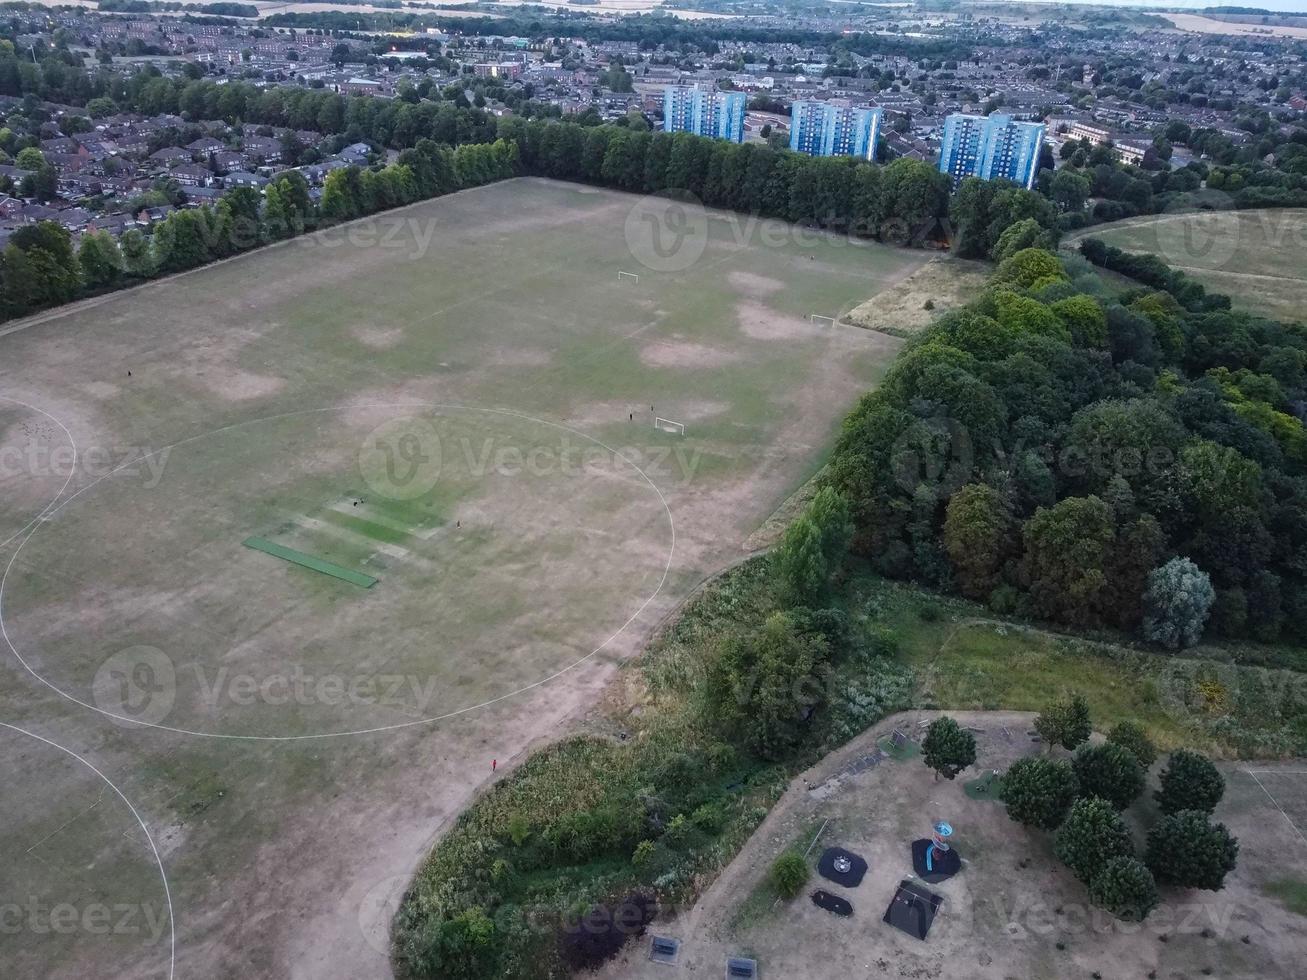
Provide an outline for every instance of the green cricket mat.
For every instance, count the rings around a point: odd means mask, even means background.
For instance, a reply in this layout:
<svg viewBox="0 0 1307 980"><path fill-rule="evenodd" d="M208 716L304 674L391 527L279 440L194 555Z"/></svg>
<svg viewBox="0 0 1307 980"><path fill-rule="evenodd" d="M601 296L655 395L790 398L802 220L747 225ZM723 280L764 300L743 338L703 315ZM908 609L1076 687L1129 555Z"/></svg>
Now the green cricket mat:
<svg viewBox="0 0 1307 980"><path fill-rule="evenodd" d="M370 588L378 582L377 578L352 570L275 543L261 537L252 536L242 542L246 546L363 588Z"/></svg>

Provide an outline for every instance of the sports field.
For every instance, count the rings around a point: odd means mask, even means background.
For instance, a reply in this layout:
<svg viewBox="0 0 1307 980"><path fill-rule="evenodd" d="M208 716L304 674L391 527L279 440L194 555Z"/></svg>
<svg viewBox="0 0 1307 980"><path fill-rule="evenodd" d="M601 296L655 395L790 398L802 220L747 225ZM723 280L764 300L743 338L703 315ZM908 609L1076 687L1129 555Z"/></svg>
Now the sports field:
<svg viewBox="0 0 1307 980"><path fill-rule="evenodd" d="M1150 252L1199 281L1210 290L1231 296L1237 308L1286 321L1307 320L1307 265L1302 258L1307 245L1307 209L1269 209L1240 211L1206 211L1143 217L1091 228L1063 241L1068 246L1089 236L1130 252Z"/></svg>
<svg viewBox="0 0 1307 980"><path fill-rule="evenodd" d="M748 535L820 465L845 411L885 368L899 340L824 322L910 274L927 256L571 185L521 179L413 207L0 330L0 752L12 763L2 796L0 960L8 977L385 977L387 916L424 849L485 781L592 703L619 664L704 576L737 558Z"/></svg>

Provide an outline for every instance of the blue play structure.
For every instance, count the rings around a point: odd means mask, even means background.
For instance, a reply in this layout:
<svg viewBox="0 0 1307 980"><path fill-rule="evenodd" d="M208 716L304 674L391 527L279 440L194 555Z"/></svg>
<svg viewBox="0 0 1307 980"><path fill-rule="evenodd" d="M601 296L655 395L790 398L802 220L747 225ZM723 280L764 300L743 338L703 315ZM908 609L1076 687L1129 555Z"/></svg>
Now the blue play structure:
<svg viewBox="0 0 1307 980"><path fill-rule="evenodd" d="M947 853L951 850L947 839L953 835L953 829L948 822L942 820L935 823L933 828L934 832L933 838L926 852L925 859L927 872L934 872L934 858L937 851L942 855Z"/></svg>

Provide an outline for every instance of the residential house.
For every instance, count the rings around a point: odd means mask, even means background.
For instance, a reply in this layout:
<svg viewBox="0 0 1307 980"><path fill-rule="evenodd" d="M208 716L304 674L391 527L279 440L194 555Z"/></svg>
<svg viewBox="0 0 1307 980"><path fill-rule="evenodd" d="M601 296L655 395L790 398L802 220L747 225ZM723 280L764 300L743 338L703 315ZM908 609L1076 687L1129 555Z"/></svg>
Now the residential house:
<svg viewBox="0 0 1307 980"><path fill-rule="evenodd" d="M192 162L192 153L181 147L171 146L162 148L149 155L148 160L156 164L169 167Z"/></svg>

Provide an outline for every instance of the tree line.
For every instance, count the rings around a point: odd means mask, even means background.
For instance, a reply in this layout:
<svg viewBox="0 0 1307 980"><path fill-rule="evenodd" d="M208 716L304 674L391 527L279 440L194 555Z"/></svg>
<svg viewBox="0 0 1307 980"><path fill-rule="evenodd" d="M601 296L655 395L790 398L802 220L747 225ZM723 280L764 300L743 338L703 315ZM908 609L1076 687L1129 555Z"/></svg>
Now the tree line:
<svg viewBox="0 0 1307 980"><path fill-rule="evenodd" d="M297 171L285 171L270 182L262 194L248 186L229 190L215 205L174 211L153 226L148 237L138 228L127 229L118 240L103 230L84 233L75 247L70 233L56 222L44 221L16 229L0 256L0 318L12 318L88 296L134 285L158 276L189 270L260 246L417 201L511 177L518 172L517 145L506 141L448 147L423 139L391 165L369 171L351 165L328 173L319 205L312 200L307 182Z"/></svg>
<svg viewBox="0 0 1307 980"><path fill-rule="evenodd" d="M499 137L516 143L525 172L537 175L593 183L633 192L687 194L706 205L809 224L864 237L918 243L935 234L938 221L947 215L950 179L925 162L901 158L884 167L850 157L815 158L758 144L739 144L683 133L650 132L612 125L587 127L572 123L506 118L500 120Z"/></svg>

